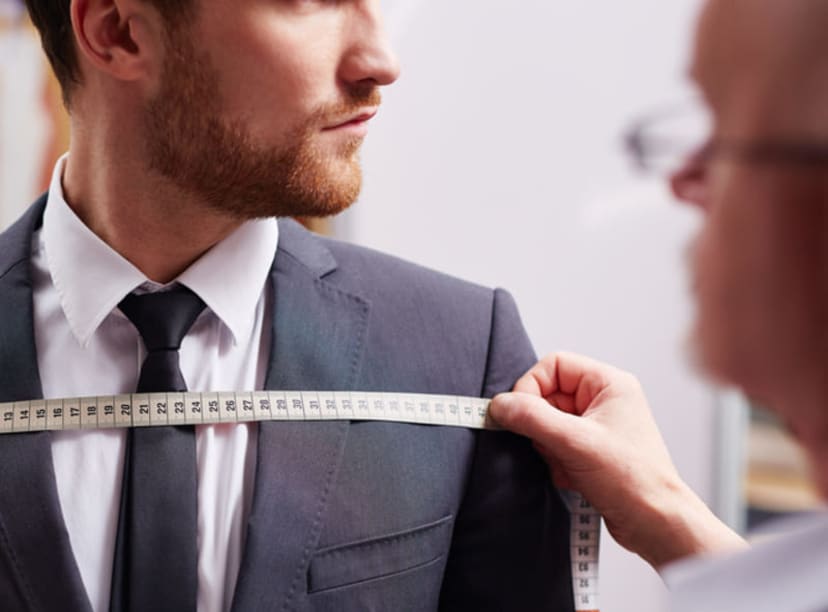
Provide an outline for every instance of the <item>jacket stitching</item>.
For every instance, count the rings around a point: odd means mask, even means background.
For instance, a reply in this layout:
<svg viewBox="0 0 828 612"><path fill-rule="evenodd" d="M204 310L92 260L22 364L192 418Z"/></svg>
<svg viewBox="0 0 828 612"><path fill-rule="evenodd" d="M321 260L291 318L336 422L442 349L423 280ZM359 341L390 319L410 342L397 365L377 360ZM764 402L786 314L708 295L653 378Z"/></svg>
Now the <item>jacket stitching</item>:
<svg viewBox="0 0 828 612"><path fill-rule="evenodd" d="M314 595L352 587L359 585L403 575L431 566L438 562L443 558L444 554L440 554L428 560L403 569L365 578L339 584L328 586L313 590L311 594Z"/></svg>
<svg viewBox="0 0 828 612"><path fill-rule="evenodd" d="M8 268L1 273L0 274L0 280L4 279L7 275L13 271L16 267L29 261L30 257L23 257L10 264Z"/></svg>

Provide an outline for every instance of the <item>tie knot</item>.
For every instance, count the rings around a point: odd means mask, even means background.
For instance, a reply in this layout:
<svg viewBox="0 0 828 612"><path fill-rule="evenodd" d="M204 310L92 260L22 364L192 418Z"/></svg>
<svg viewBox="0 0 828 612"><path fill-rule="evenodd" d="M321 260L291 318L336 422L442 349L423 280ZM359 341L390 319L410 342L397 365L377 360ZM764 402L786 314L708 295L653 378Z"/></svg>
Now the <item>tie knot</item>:
<svg viewBox="0 0 828 612"><path fill-rule="evenodd" d="M169 291L139 295L130 294L120 302L119 307L137 329L143 340L148 352L162 351L166 350L177 351L184 337L205 307L204 303L195 293L183 286L179 286Z"/></svg>

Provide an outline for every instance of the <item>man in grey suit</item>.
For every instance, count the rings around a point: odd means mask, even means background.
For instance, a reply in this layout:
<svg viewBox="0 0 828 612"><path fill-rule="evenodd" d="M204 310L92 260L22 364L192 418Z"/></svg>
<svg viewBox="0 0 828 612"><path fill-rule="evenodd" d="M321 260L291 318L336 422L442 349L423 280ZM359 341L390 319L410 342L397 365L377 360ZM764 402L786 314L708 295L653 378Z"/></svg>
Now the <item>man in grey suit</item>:
<svg viewBox="0 0 828 612"><path fill-rule="evenodd" d="M0 401L132 392L148 348L118 305L134 292L143 295L184 287L207 304L181 344L170 349L190 390L228 385L273 389L365 390L490 396L508 389L535 358L511 298L366 250L313 236L285 216L334 214L351 204L361 188L358 149L380 102L378 88L394 81L399 70L384 38L377 0L26 0L71 113L73 137L69 154L58 163L51 189L0 240ZM177 584L148 588L139 574L130 587L150 604L119 596L121 527L131 512L120 493L136 444L122 432L9 434L0 439L0 600L5 610L189 609L194 610L573 610L567 514L528 442L508 434L399 424L345 422L204 426L180 433L197 439L198 500L197 561L197 598L174 606ZM157 551L159 565L186 555L176 548ZM171 477L188 467L178 463L165 467Z"/></svg>

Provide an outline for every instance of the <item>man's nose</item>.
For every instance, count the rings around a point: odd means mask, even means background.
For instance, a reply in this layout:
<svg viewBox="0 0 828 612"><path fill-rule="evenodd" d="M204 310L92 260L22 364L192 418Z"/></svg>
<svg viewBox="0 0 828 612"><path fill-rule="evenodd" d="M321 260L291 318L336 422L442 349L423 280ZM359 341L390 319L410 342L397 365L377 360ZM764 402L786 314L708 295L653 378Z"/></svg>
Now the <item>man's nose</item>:
<svg viewBox="0 0 828 612"><path fill-rule="evenodd" d="M398 59L392 48L383 24L379 0L366 0L356 3L350 30L349 45L346 56L343 60L340 70L340 78L348 84L361 84L370 83L381 86L389 85L396 81L400 73L400 67Z"/></svg>
<svg viewBox="0 0 828 612"><path fill-rule="evenodd" d="M708 206L707 164L703 152L698 152L686 160L679 169L673 172L669 178L670 186L674 195L683 202L697 206L706 211Z"/></svg>

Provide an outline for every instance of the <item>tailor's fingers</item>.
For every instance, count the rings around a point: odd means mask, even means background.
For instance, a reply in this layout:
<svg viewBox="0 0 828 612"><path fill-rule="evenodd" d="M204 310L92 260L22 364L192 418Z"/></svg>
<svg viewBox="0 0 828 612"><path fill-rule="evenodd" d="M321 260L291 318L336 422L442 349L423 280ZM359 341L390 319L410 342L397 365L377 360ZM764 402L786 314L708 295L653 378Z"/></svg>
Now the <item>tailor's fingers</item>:
<svg viewBox="0 0 828 612"><path fill-rule="evenodd" d="M497 396L492 400L489 411L492 418L502 427L531 439L542 447L549 448L557 448L570 445L570 439L578 430L578 419L552 406L543 398L524 393L505 393Z"/></svg>
<svg viewBox="0 0 828 612"><path fill-rule="evenodd" d="M554 404L561 410L574 414L583 414L597 397L615 387L625 386L632 376L621 370L602 362L577 354L562 352L547 355L515 383L514 391L542 397Z"/></svg>

